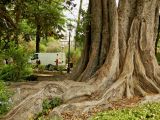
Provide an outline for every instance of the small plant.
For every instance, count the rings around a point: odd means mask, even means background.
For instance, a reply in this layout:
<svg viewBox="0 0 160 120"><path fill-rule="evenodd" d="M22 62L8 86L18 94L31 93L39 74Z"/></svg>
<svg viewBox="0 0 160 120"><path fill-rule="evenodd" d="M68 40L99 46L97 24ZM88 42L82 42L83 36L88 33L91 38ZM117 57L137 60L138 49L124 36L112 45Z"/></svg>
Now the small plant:
<svg viewBox="0 0 160 120"><path fill-rule="evenodd" d="M54 71L56 69L55 66L51 65L50 65L48 70L50 71Z"/></svg>
<svg viewBox="0 0 160 120"><path fill-rule="evenodd" d="M31 74L32 73L32 69L30 64L28 62L29 58L29 54L24 47L18 46L20 47L15 47L14 43L13 45L12 43L9 48L10 49L7 49L3 51L1 51L2 56L2 60L3 59L8 61L8 64L2 66L0 72L0 79L6 81L18 81Z"/></svg>
<svg viewBox="0 0 160 120"><path fill-rule="evenodd" d="M4 114L5 113L9 110L10 106L10 102L9 101L10 95L11 95L9 91L5 85L6 84L2 81L0 81L0 115Z"/></svg>
<svg viewBox="0 0 160 120"><path fill-rule="evenodd" d="M56 107L61 105L62 103L62 102L61 98L57 97L56 97L52 99L51 100L47 99L43 101L42 105L43 109L42 112L38 113L34 119L35 120L42 120L45 115L48 115L50 110Z"/></svg>
<svg viewBox="0 0 160 120"><path fill-rule="evenodd" d="M38 65L38 68L39 72L44 72L45 68L45 66L43 65Z"/></svg>
<svg viewBox="0 0 160 120"><path fill-rule="evenodd" d="M61 98L56 97L50 101L50 104L52 109L56 107L61 105L62 103L62 102Z"/></svg>
<svg viewBox="0 0 160 120"><path fill-rule="evenodd" d="M45 100L44 100L42 104L43 110L42 109L43 114L47 114L49 109L53 108L52 107L49 100L47 99Z"/></svg>
<svg viewBox="0 0 160 120"><path fill-rule="evenodd" d="M57 97L54 98L50 100L47 99L43 101L43 102L42 106L44 111L55 108L56 107L62 104L62 102L61 98Z"/></svg>
<svg viewBox="0 0 160 120"><path fill-rule="evenodd" d="M83 51L79 48L78 48L75 50L72 48L70 52L70 62L72 62L75 66L77 64L81 56L81 51ZM67 58L68 58L68 49L66 49L65 52ZM68 61L69 60L67 60L67 61Z"/></svg>
<svg viewBox="0 0 160 120"><path fill-rule="evenodd" d="M61 73L63 73L64 69L65 71L65 66L58 66L58 71Z"/></svg>

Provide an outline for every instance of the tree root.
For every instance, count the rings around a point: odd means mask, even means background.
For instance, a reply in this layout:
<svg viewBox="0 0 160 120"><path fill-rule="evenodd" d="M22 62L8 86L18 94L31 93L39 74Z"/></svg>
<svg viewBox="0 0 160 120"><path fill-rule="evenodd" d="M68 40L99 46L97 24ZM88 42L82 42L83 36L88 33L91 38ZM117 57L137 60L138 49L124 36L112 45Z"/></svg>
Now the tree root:
<svg viewBox="0 0 160 120"><path fill-rule="evenodd" d="M145 83L148 82L146 85L150 84L158 93L158 89L157 89L155 84L149 79L148 80L144 79L140 80L129 71L127 71L120 75L119 79L114 82L108 89L104 90L106 92L101 93L99 92L100 95L94 94L99 90L95 88L98 86L91 85L87 83L79 82L68 81L66 80L62 82L56 82L38 83L37 85L33 86L33 89L39 89L38 92L33 93L27 97L23 100L10 111L6 116L1 119L4 120L26 120L38 113L42 111L42 104L44 100L48 98L52 98L57 96L63 99L64 104L58 107L53 109L53 111L49 114L56 114L62 118L62 114L66 111L79 111L86 112L91 109L97 106L106 106L106 108L110 106L109 101L112 100L112 101L116 100L121 99L125 96L128 98L131 98L136 95L134 91L139 91L139 95L143 96L147 96L148 90L147 92L145 88L144 90L144 86L140 84L141 81L145 81ZM95 99L98 95L98 99L96 101Z"/></svg>

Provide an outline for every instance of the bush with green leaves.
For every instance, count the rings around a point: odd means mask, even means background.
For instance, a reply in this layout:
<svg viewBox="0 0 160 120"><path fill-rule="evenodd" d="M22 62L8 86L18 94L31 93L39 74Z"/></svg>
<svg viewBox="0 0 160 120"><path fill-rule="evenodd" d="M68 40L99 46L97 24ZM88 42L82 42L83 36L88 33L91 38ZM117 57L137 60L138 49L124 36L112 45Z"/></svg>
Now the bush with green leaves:
<svg viewBox="0 0 160 120"><path fill-rule="evenodd" d="M44 72L45 68L45 65L38 65L38 68L39 72Z"/></svg>
<svg viewBox="0 0 160 120"><path fill-rule="evenodd" d="M28 76L32 73L32 69L30 64L28 63L29 59L29 54L25 48L21 46L17 47L16 48L14 44L11 44L9 48L10 49L7 49L1 52L1 53L3 57L3 59L6 59L10 61L9 64L3 65L3 66L0 71L0 79L6 81L17 81L22 79L26 77L27 76Z"/></svg>
<svg viewBox="0 0 160 120"><path fill-rule="evenodd" d="M78 63L79 59L81 56L81 51L83 51L79 48L78 47L75 51L74 48L71 48L70 53L70 63L71 61L74 65ZM65 49L65 51L67 59L68 59L68 49Z"/></svg>
<svg viewBox="0 0 160 120"><path fill-rule="evenodd" d="M55 108L56 107L62 104L62 102L61 98L57 97L54 98L50 100L47 99L43 101L43 102L42 106L44 111Z"/></svg>
<svg viewBox="0 0 160 120"><path fill-rule="evenodd" d="M50 110L56 107L61 105L62 103L62 99L58 97L56 97L54 98L49 100L49 99L44 100L42 104L43 109L42 112L38 113L34 119L35 120L43 120L43 118L44 116L49 114L49 110Z"/></svg>
<svg viewBox="0 0 160 120"><path fill-rule="evenodd" d="M9 101L11 93L10 93L5 84L3 81L0 81L0 115L4 114L5 113L9 110L10 106L10 102Z"/></svg>
<svg viewBox="0 0 160 120"><path fill-rule="evenodd" d="M104 112L98 113L95 117L90 119L91 120L160 120L160 103L147 103L149 104L140 105L136 107L132 108L128 108L116 110L111 110Z"/></svg>
<svg viewBox="0 0 160 120"><path fill-rule="evenodd" d="M62 75L63 71L65 71L66 67L67 66L62 65L60 66L58 66L58 70Z"/></svg>

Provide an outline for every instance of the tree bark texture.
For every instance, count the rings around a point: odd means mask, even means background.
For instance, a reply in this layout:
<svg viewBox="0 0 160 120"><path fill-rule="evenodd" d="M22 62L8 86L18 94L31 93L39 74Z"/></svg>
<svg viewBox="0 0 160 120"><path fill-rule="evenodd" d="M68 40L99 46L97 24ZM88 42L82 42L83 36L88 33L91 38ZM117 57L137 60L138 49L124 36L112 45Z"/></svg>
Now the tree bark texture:
<svg viewBox="0 0 160 120"><path fill-rule="evenodd" d="M85 49L83 55L89 51L89 58L86 64L85 69L83 65L83 71L81 70L78 77L77 75L76 77L78 81L89 81L89 83L97 85L97 91L106 90L104 96L107 96L109 98L114 96L119 97L123 97L125 96L129 98L136 95L140 95L144 96L149 93L160 93L160 72L158 64L155 55L155 45L158 28L159 10L159 0L120 0L118 8L116 6L116 2L113 0L95 0L90 2L91 12L90 10L91 18L91 28L90 41L91 41L89 50ZM81 65L84 64L81 60Z"/></svg>

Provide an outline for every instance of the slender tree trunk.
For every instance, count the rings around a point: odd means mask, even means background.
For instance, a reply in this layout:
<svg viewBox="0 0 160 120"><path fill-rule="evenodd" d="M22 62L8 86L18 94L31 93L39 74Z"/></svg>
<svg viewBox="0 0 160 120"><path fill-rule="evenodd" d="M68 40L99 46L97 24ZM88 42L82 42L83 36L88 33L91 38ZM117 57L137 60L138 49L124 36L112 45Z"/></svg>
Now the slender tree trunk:
<svg viewBox="0 0 160 120"><path fill-rule="evenodd" d="M90 50L91 40L90 36L91 38L91 26L89 22L86 28L86 38L84 42L84 48L82 52L81 57L79 61L79 65L78 63L77 67L75 67L73 71L74 71L73 74L72 73L69 77L74 80L76 80L82 73L85 69L87 64L88 64L89 57L90 51L89 53ZM90 2L91 3L89 0L88 14L90 14L91 10Z"/></svg>
<svg viewBox="0 0 160 120"><path fill-rule="evenodd" d="M39 53L40 51L40 35L41 31L40 33L41 28L40 23L40 19L39 14L37 14L35 15L36 27L36 53ZM38 8L39 11L39 4L41 3L37 2Z"/></svg>
<svg viewBox="0 0 160 120"><path fill-rule="evenodd" d="M14 37L16 45L18 45L19 40L18 42L19 29L19 26L18 25L20 20L21 12L22 12L20 6L21 2L24 2L22 1L16 1L15 14L16 14L15 17L15 22L16 26L15 33L15 37Z"/></svg>
<svg viewBox="0 0 160 120"><path fill-rule="evenodd" d="M78 34L78 28L79 26L81 13L83 0L80 0L80 4L79 9L77 22L76 35ZM76 38L75 40L75 49L76 51L77 43Z"/></svg>
<svg viewBox="0 0 160 120"><path fill-rule="evenodd" d="M36 32L36 53L39 53L40 51L40 25L37 25Z"/></svg>

